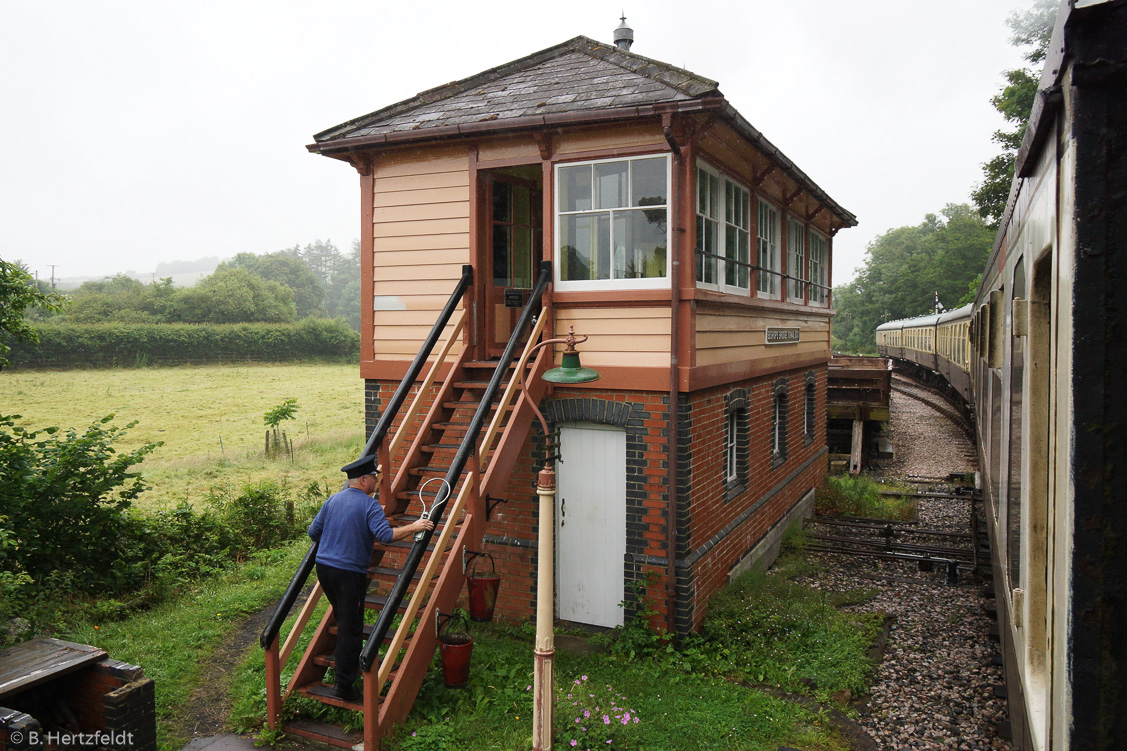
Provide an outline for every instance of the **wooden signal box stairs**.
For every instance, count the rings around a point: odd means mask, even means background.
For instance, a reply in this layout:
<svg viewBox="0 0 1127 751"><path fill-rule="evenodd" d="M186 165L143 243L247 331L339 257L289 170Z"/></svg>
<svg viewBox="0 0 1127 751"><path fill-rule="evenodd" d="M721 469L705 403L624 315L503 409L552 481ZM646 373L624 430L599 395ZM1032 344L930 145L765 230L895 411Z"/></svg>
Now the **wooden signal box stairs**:
<svg viewBox="0 0 1127 751"><path fill-rule="evenodd" d="M534 420L531 400L542 399L548 386L540 377L551 364L551 348L542 348L532 360L528 354L540 337L546 315L535 319L523 353L516 363L473 362L464 351L452 364L442 384L435 384L433 376L459 336L466 317L462 312L428 376L417 384L415 402L405 413L393 441L379 440L378 452L383 468L380 497L395 499L385 506L392 526L410 522L445 494L445 481L453 485L442 516L415 569L411 570L412 540L375 545L369 570L370 586L364 607L378 615L377 624L364 624L365 652L382 619L398 614L399 626L386 632L367 670L362 659L363 697L351 703L334 696L327 674L333 663L336 629L331 607L321 618L283 693L280 676L312 616L322 591L317 583L281 647L281 634L262 634L266 649L268 726L347 749L363 741L365 751L378 751L382 739L407 718L438 645L436 617L455 608L465 580L466 551L479 551L488 525L486 496L500 495ZM312 721L282 722L283 701L294 694L364 714L363 733L345 733L340 727ZM406 440L413 423L419 425L400 467L391 467L389 459ZM312 567L312 547L303 577L301 569L290 586L296 595ZM424 396L433 391L434 398L425 417L418 421ZM460 453L468 456L463 470L452 475ZM402 598L393 596L397 581L406 588ZM518 373L523 371L528 393L523 392ZM496 398L484 401L492 384Z"/></svg>

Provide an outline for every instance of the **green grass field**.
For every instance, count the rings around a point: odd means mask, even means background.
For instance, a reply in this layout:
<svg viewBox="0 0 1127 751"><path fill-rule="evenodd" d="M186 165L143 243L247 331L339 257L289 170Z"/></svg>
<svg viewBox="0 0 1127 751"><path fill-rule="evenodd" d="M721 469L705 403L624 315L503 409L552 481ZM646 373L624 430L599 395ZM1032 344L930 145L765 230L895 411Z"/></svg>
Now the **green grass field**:
<svg viewBox="0 0 1127 751"><path fill-rule="evenodd" d="M73 371L0 372L0 413L21 415L20 425L32 430L52 426L81 429L110 413L116 414L115 426L138 421L122 443L126 449L152 441L165 442L140 467L151 488L139 500L140 506L163 507L185 500L195 505L212 487L237 486L246 481L281 479L296 489L314 482L327 482L334 491L341 482L340 466L355 458L363 444L363 382L355 364L265 364ZM298 399L297 419L281 424L294 443L294 459L264 457L264 413L290 396Z"/></svg>

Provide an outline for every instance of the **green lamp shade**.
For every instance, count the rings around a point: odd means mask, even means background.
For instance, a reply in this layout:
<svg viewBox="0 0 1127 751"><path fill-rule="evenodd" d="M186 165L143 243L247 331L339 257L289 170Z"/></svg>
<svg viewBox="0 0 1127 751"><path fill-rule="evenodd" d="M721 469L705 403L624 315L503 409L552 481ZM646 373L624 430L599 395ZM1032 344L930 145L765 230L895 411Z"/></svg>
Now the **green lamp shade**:
<svg viewBox="0 0 1127 751"><path fill-rule="evenodd" d="M596 370L580 366L579 352L571 352L565 351L562 356L561 366L547 371L542 377L545 381L561 384L575 384L586 383L598 380L601 376Z"/></svg>

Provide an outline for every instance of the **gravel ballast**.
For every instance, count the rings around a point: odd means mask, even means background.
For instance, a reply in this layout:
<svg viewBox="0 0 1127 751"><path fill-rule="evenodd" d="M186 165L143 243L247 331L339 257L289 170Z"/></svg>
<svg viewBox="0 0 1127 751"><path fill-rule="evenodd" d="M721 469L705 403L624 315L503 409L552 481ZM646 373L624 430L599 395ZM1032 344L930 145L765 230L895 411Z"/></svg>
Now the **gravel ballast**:
<svg viewBox="0 0 1127 751"><path fill-rule="evenodd" d="M855 610L884 612L889 616L888 642L868 697L858 697L859 722L880 749L1010 749L1010 744L998 736L998 725L1006 721L1005 701L995 697L995 687L1005 685L1001 667L992 662L998 646L988 635L993 624L986 607L993 601L984 595L984 579L963 574L957 586L945 585L945 567L937 564L931 572L920 571L915 563L818 552L811 555L822 564L822 570L799 581L818 588L837 591L875 589L875 596ZM975 471L974 449L961 430L925 404L901 394L892 393L891 432L895 459L882 461L881 479L904 479L910 477L945 477L948 473ZM919 527L968 533L969 500L919 499Z"/></svg>

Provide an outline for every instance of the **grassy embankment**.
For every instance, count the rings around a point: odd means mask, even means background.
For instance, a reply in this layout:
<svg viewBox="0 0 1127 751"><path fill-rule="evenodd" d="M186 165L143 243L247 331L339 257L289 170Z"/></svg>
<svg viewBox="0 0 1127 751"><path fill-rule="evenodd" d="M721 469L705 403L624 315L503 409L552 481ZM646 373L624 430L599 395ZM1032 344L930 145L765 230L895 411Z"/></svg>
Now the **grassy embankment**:
<svg viewBox="0 0 1127 751"><path fill-rule="evenodd" d="M363 383L355 364L293 364L289 365L239 365L72 371L3 372L0 376L0 413L23 415L18 424L33 430L49 426L82 428L110 413L116 414L115 425L137 422L121 444L126 449L154 441L165 442L139 467L150 488L138 499L139 507L168 508L184 500L197 505L213 486L237 488L243 483L269 479L284 481L294 490L316 481L336 489L340 482L339 467L355 458L363 443ZM299 399L298 419L281 424L295 444L294 458L264 459L264 413L290 396Z"/></svg>
<svg viewBox="0 0 1127 751"><path fill-rule="evenodd" d="M0 402L30 427L81 426L113 411L121 423L140 421L127 438L132 446L156 439L167 443L140 468L152 486L140 503L157 509L185 500L197 504L213 487L281 477L297 488L313 481L339 483L339 467L360 450L362 383L352 366L241 366L49 373L5 373L0 376ZM815 695L824 702L840 676L860 677L866 670L863 649L870 628L845 628L824 595L769 594L773 588L762 580L729 596L710 643L697 643L685 653L666 652L663 645L644 659L596 654L559 655L557 674L563 682L588 677L593 686L610 684L640 719L625 738L630 748L772 749L784 744L807 749L842 749L844 741L829 730L823 713L740 684L747 681ZM299 540L280 551L264 553L213 578L188 587L175 599L117 622L71 622L58 636L103 647L114 657L141 665L156 682L162 751L182 747L194 707L191 699L201 687L225 681L240 662L228 702L236 707L232 720L245 728L262 720L262 653L255 643L240 655L230 653L230 642L247 615L275 601L306 546ZM518 748L527 746L531 644L526 628L480 630L471 688L465 691L446 690L433 669L412 719L391 747L401 749ZM291 395L300 400L295 462L262 458L262 413ZM848 670L839 664L810 679L810 666L820 664L814 653L836 661L848 650ZM643 644L653 635L632 634L634 642Z"/></svg>

